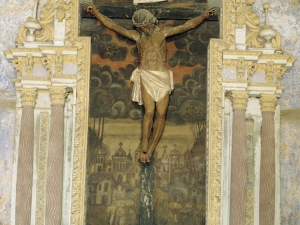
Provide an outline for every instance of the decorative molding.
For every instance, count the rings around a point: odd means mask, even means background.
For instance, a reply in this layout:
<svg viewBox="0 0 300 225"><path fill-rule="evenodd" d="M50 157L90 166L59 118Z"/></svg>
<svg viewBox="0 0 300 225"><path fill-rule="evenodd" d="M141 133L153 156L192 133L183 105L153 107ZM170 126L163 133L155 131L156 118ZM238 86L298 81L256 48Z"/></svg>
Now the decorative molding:
<svg viewBox="0 0 300 225"><path fill-rule="evenodd" d="M62 22L65 18L65 11L66 9L64 1L60 0L58 2L57 0L56 7L56 18L58 22Z"/></svg>
<svg viewBox="0 0 300 225"><path fill-rule="evenodd" d="M237 61L236 74L237 80L238 82L242 82L244 80L245 74L245 58L243 57L239 57Z"/></svg>
<svg viewBox="0 0 300 225"><path fill-rule="evenodd" d="M41 60L42 64L45 68L47 70L49 78L50 77L52 77L52 71L54 60L54 56L52 55L48 55L44 57Z"/></svg>
<svg viewBox="0 0 300 225"><path fill-rule="evenodd" d="M78 32L79 10L79 0L74 1L70 0L66 0L65 2L66 6L66 18L65 16L66 24L66 38L65 42L66 46L71 46L74 44L75 40L78 36Z"/></svg>
<svg viewBox="0 0 300 225"><path fill-rule="evenodd" d="M37 93L37 89L25 88L20 88L19 90L21 95L22 101L22 106L30 106L34 107L36 103Z"/></svg>
<svg viewBox="0 0 300 225"><path fill-rule="evenodd" d="M230 50L234 50L235 48L235 38L236 34L235 29L236 29L235 16L235 0L223 0L223 32L224 48L226 45L226 49Z"/></svg>
<svg viewBox="0 0 300 225"><path fill-rule="evenodd" d="M207 122L208 126L208 147L209 151L207 151L207 180L206 184L207 190L207 214L206 223L215 225L220 224L221 212L221 179L222 157L222 103L223 99L222 82L222 51L226 49L226 42L222 40L215 39L211 39L210 42L209 70L210 78L209 76L208 97L208 118L209 118Z"/></svg>
<svg viewBox="0 0 300 225"><path fill-rule="evenodd" d="M33 76L34 62L34 60L32 54L27 54L26 58L25 77L28 78L29 78Z"/></svg>
<svg viewBox="0 0 300 225"><path fill-rule="evenodd" d="M277 104L277 96L275 95L262 94L260 99L261 109L262 112L275 112L275 111Z"/></svg>
<svg viewBox="0 0 300 225"><path fill-rule="evenodd" d="M247 76L247 81L250 82L250 79L252 75L256 72L258 68L258 64L256 62L248 61L246 62Z"/></svg>
<svg viewBox="0 0 300 225"><path fill-rule="evenodd" d="M73 167L73 173L72 192L71 221L72 225L84 224L85 218L85 191L86 162L88 126L88 115L89 107L88 109L89 97L89 90L90 56L90 51L85 50L91 48L90 43L90 39L81 37L76 39L76 46L78 47L79 55L78 53L77 87L76 113L75 128L74 146Z"/></svg>
<svg viewBox="0 0 300 225"><path fill-rule="evenodd" d="M265 78L267 84L272 84L274 81L274 62L272 61L268 61L266 65Z"/></svg>
<svg viewBox="0 0 300 225"><path fill-rule="evenodd" d="M233 109L246 109L249 95L248 92L244 91L231 91L231 96L230 94L231 98L229 99L231 99L233 103L232 106L233 104Z"/></svg>
<svg viewBox="0 0 300 225"><path fill-rule="evenodd" d="M13 67L14 66L18 73L18 77L19 79L23 76L25 63L25 58L19 57L18 57L12 60Z"/></svg>
<svg viewBox="0 0 300 225"><path fill-rule="evenodd" d="M56 52L55 59L55 71L54 76L57 77L62 77L63 73L63 66L64 62L63 57L61 52Z"/></svg>
<svg viewBox="0 0 300 225"><path fill-rule="evenodd" d="M262 48L264 47L265 39L261 38L259 35L259 33L261 29L260 24L260 20L253 10L252 6L255 1L256 0L250 0L246 2L245 11L246 22L245 22L248 28L248 31L246 37L246 42L248 47L251 48ZM281 45L281 37L280 33L276 31L276 37L272 39L272 44L274 48L280 51L284 50L282 46Z"/></svg>
<svg viewBox="0 0 300 225"><path fill-rule="evenodd" d="M59 104L64 105L66 100L66 98L68 94L67 90L66 92L66 87L49 87L50 93L51 103L52 105L57 104Z"/></svg>
<svg viewBox="0 0 300 225"><path fill-rule="evenodd" d="M40 124L39 131L40 129L39 138L38 158L37 187L37 198L36 203L37 207L36 212L36 224L44 224L45 220L45 195L46 179L47 157L48 143L49 125L48 127L49 119L49 113L47 112L41 112L40 115Z"/></svg>

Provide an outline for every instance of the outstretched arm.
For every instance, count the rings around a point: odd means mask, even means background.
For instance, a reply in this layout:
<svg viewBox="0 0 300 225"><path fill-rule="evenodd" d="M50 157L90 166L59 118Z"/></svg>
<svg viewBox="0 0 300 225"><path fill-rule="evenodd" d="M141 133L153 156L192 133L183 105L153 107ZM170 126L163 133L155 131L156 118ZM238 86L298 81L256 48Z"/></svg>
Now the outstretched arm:
<svg viewBox="0 0 300 225"><path fill-rule="evenodd" d="M185 32L186 31L192 29L196 27L206 19L214 15L215 13L215 8L213 7L209 7L211 8L206 9L204 13L202 15L195 18L189 20L185 23L182 25L174 27L165 27L166 35L166 37L174 35Z"/></svg>
<svg viewBox="0 0 300 225"><path fill-rule="evenodd" d="M91 3L87 3L85 6L87 12L93 15L106 27L125 37L135 41L138 37L139 35L138 31L134 30L128 30L118 25L111 19L107 17L102 14L96 9L95 5Z"/></svg>

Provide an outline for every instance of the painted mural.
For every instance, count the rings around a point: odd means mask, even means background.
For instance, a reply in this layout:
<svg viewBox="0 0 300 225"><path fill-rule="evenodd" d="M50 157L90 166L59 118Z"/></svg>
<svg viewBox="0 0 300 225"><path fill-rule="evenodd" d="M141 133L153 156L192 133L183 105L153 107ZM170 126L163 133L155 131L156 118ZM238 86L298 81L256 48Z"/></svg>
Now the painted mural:
<svg viewBox="0 0 300 225"><path fill-rule="evenodd" d="M143 107L131 101L132 84L130 77L133 70L138 66L137 53L135 43L107 29L98 23L96 19L82 19L81 36L92 36L92 48L90 101L89 139L87 169L88 173L87 224L94 225L100 225L139 224L140 178L141 166L138 159L140 153L141 121L144 113ZM174 73L174 90L170 96L170 101L166 117L167 119L165 130L154 154L154 177L153 206L154 224L205 224L205 179L206 169L205 146L206 96L207 47L210 38L217 38L219 33L219 26L217 21L209 21L190 31L167 39L167 46L168 66ZM160 20L158 26L176 26L186 21L180 20ZM118 24L128 29L134 29L130 19L114 19Z"/></svg>

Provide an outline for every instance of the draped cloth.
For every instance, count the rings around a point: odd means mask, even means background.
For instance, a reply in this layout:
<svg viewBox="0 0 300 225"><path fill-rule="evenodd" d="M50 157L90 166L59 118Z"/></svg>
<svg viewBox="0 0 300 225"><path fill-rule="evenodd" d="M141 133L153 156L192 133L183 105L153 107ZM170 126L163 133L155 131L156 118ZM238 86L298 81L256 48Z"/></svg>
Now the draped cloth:
<svg viewBox="0 0 300 225"><path fill-rule="evenodd" d="M140 105L143 105L141 89L141 84L142 82L143 86L147 92L152 98L155 102L159 102L165 95L170 94L173 89L174 89L173 80L173 72L170 70L166 72L146 70L143 70L138 68L133 71L133 72L130 79L134 83L132 93L132 100L136 102Z"/></svg>

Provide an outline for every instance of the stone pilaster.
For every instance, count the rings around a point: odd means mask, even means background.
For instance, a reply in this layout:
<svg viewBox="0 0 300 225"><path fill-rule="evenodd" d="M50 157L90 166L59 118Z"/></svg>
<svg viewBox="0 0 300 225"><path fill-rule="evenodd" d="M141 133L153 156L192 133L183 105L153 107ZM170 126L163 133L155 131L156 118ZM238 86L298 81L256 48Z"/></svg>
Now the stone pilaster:
<svg viewBox="0 0 300 225"><path fill-rule="evenodd" d="M20 92L22 100L22 112L20 130L19 144L18 157L17 174L16 191L16 214L15 218L16 224L20 224L29 225L31 220L32 189L33 179L33 172L34 132L34 107L36 103L37 89L20 89Z"/></svg>
<svg viewBox="0 0 300 225"><path fill-rule="evenodd" d="M275 133L274 118L275 110L277 103L277 99L276 95L261 95L260 104L261 104L262 118L261 144L261 157L260 180L260 187L259 210L259 223L267 225L274 225L275 207Z"/></svg>
<svg viewBox="0 0 300 225"><path fill-rule="evenodd" d="M231 171L231 177L230 200L230 224L233 225L241 224L245 224L246 218L246 204L247 182L247 160L246 137L246 110L248 99L248 93L244 91L233 91L231 97L233 104L233 118L232 141L232 148Z"/></svg>
<svg viewBox="0 0 300 225"><path fill-rule="evenodd" d="M46 193L46 216L45 220L47 225L57 225L61 224L62 216L63 174L64 150L64 107L65 101L67 94L65 87L50 87L51 107L51 115L50 128L47 163Z"/></svg>

